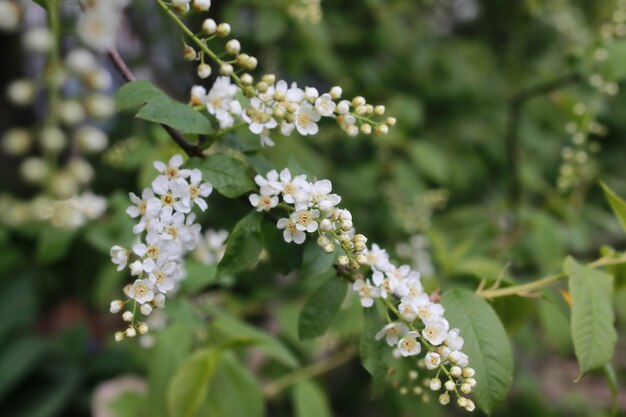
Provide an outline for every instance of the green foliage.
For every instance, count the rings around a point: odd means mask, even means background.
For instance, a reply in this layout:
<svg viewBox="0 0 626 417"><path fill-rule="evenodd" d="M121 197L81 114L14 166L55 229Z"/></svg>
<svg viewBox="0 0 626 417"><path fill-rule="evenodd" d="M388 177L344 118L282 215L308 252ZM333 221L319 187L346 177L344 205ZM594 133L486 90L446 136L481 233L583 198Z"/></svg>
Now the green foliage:
<svg viewBox="0 0 626 417"><path fill-rule="evenodd" d="M209 349L205 348L197 351L188 357L173 377L169 385L167 398L168 404L169 415L173 417L191 417L195 415L206 395L211 380L222 352L218 349Z"/></svg>
<svg viewBox="0 0 626 417"><path fill-rule="evenodd" d="M604 183L601 183L602 188L609 203L622 228L626 231L626 201L619 196L613 191Z"/></svg>
<svg viewBox="0 0 626 417"><path fill-rule="evenodd" d="M331 417L332 415L325 393L317 384L311 381L302 381L294 386L292 390L292 401L294 405L294 417Z"/></svg>
<svg viewBox="0 0 626 417"><path fill-rule="evenodd" d="M347 283L333 273L323 275L323 282L311 295L307 301L300 314L298 324L298 333L301 340L311 339L323 335L331 324L334 318L339 310L344 299L348 288Z"/></svg>
<svg viewBox="0 0 626 417"><path fill-rule="evenodd" d="M327 254L313 239L306 244L303 254L302 263L300 270L301 279L314 279L326 273L331 269L335 256L332 254Z"/></svg>
<svg viewBox="0 0 626 417"><path fill-rule="evenodd" d="M606 273L579 264L572 258L568 258L565 262L563 268L568 277L568 286L572 300L571 329L575 352L580 368L579 379L589 371L606 365L612 358L617 340L617 335L614 325L614 313L611 305L613 292L613 278Z"/></svg>
<svg viewBox="0 0 626 417"><path fill-rule="evenodd" d="M218 275L230 275L250 268L256 263L263 248L261 240L260 229L260 223L262 219L262 215L257 212L253 211L238 222L228 238L224 255L218 266Z"/></svg>
<svg viewBox="0 0 626 417"><path fill-rule="evenodd" d="M362 365L372 377L372 396L376 396L382 392L386 375L388 370L385 360L385 355L389 353L384 341L375 341L375 336L385 324L376 308L375 307L363 309L363 328L360 339L359 346L360 357Z"/></svg>
<svg viewBox="0 0 626 417"><path fill-rule="evenodd" d="M120 89L116 96L116 103L118 110L125 110L134 108L141 105L142 106L136 114L136 117L149 121L166 125L171 127L183 133L198 134L208 134L214 131L213 127L208 119L190 107L180 103L172 99L152 84L146 81L136 81L127 84Z"/></svg>
<svg viewBox="0 0 626 417"><path fill-rule="evenodd" d="M441 302L446 310L446 315L451 327L460 329L465 341L463 350L471 359L471 367L475 369L477 385L472 392L478 406L490 415L499 403L503 401L507 394L513 378L513 356L509 339L498 317L488 303L471 292L463 289L454 289L443 293Z"/></svg>
<svg viewBox="0 0 626 417"><path fill-rule="evenodd" d="M253 189L254 185L248 174L248 169L241 161L221 154L211 155L203 159L197 158L192 158L187 162L186 167L190 169L197 168L203 173L203 179L208 182L223 195L230 198L238 197L247 192Z"/></svg>

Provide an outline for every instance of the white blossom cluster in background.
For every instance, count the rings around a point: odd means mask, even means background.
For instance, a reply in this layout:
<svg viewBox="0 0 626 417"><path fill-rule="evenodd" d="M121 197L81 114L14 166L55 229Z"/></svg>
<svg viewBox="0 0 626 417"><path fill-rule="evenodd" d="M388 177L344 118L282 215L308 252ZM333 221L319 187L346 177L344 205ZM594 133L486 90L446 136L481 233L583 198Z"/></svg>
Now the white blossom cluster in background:
<svg viewBox="0 0 626 417"><path fill-rule="evenodd" d="M109 118L115 113L115 103L108 93L112 87L112 80L108 70L101 66L97 57L87 49L80 47L68 50L63 57L58 56L61 39L56 39L52 29L46 26L35 26L24 30L22 40L25 50L34 57L46 56L46 67L35 67L35 77L12 80L7 87L6 96L15 107L43 107L45 114L41 123L33 127L16 126L6 130L0 139L0 147L3 153L19 160L19 175L24 182L39 189L39 195L28 202L6 197L2 198L3 208L16 215L3 217L2 223L13 226L18 226L30 221L44 221L60 227L73 228L78 227L104 213L104 199L86 191L94 178L94 169L88 158L105 150L109 142L107 134L96 125ZM21 12L19 3L2 0L0 4L0 29L19 29Z"/></svg>
<svg viewBox="0 0 626 417"><path fill-rule="evenodd" d="M399 257L409 260L412 268L419 272L422 277L430 277L434 275L434 268L429 250L430 243L429 239L426 235L416 234L411 237L408 242L400 243L396 245L396 252Z"/></svg>
<svg viewBox="0 0 626 417"><path fill-rule="evenodd" d="M202 181L202 172L197 169L189 170L181 168L183 161L182 155L176 155L166 164L157 160L153 165L160 173L149 188L144 189L141 196L130 193L132 204L127 210L128 216L138 220L132 231L140 237L130 250L117 245L112 247L110 253L112 262L118 266L118 272L128 267L135 281L125 287L126 301L118 300L112 301L110 310L113 314L122 311L129 302L133 308L127 308L122 317L130 326L123 332L117 332L115 338L119 341L124 338L147 333L148 325L135 319L137 308L145 316L150 315L153 309L164 307L166 295L175 292L179 281L185 277L183 258L186 253L195 249L201 237L201 226L195 222L196 216L191 210L197 205L203 212L207 207L205 199L212 193L212 185Z"/></svg>
<svg viewBox="0 0 626 417"><path fill-rule="evenodd" d="M109 49L114 48L117 35L119 33L122 11L130 2L130 0L92 0L80 15L77 24L77 31L82 41L89 47L97 51L103 52Z"/></svg>
<svg viewBox="0 0 626 417"><path fill-rule="evenodd" d="M425 352L424 358L426 369L437 370L437 375L445 375L444 383L437 376L430 381L430 388L434 391L445 390L438 398L442 404L450 403L450 393L455 393L458 405L471 412L475 407L474 403L462 394L469 394L476 382L473 378L474 370L469 367L469 357L461 351L464 341L457 329L451 329L444 315L444 307L432 301L422 287L420 274L407 265L397 266L391 262L386 251L374 243L368 249L366 236L355 233L351 212L338 206L342 198L333 192L330 180L308 181L305 175L293 176L287 168L279 173L275 170L269 171L265 176L257 175L254 180L259 187L259 193L250 195L250 202L260 213L278 206L287 210L288 216L278 220L277 227L283 231L284 241L302 244L309 234L316 233L317 243L329 254L339 245L346 253L338 258L339 264L356 272L363 266L369 266L369 278L359 275L354 281L352 287L359 295L362 307L371 308L379 298L398 318L388 324L376 335L376 340L384 339L393 348L395 356L412 357Z"/></svg>
<svg viewBox="0 0 626 417"><path fill-rule="evenodd" d="M361 95L348 100L342 98L342 89L337 86L322 94L314 87L299 88L297 84L279 80L272 74L265 74L257 83L249 72L257 67L258 59L243 52L240 42L236 39L230 39L224 44L225 55L233 59L220 58L209 47L209 42L215 38L226 38L232 32L229 23L218 23L209 17L203 21L200 35L194 37L194 42L202 45L199 51L186 44L182 54L187 61L201 61L196 70L199 78L206 79L214 72L209 60L217 67L220 75L207 93L206 87L196 85L191 90L191 104L204 108L218 120L221 129L228 129L246 124L251 132L258 135L262 146L274 146L271 136L278 132L287 137L295 130L302 136L317 135L321 118L333 118L349 136L374 133L381 135L387 134L390 127L396 124L395 118L389 117L378 121L385 113L385 106L368 104ZM180 13L187 13L192 6L195 11L204 12L209 10L211 2L206 0L176 0L170 6L160 0L156 0L164 7Z"/></svg>

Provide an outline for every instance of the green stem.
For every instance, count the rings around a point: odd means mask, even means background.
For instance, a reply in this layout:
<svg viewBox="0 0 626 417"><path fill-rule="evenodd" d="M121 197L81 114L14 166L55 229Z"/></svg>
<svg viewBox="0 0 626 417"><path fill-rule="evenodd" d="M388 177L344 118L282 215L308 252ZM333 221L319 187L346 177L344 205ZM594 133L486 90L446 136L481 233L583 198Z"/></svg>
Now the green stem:
<svg viewBox="0 0 626 417"><path fill-rule="evenodd" d="M176 14L169 7L163 0L155 0L164 11L181 29L196 45L218 65L220 66L226 63L221 58L210 49L204 41L196 36ZM235 73L231 73L230 76L237 85L245 92L245 88L239 76Z"/></svg>
<svg viewBox="0 0 626 417"><path fill-rule="evenodd" d="M348 349L329 357L285 375L269 383L263 387L264 394L268 397L273 397L287 388L301 381L310 379L317 376L325 373L343 364L349 360L354 356L354 350Z"/></svg>

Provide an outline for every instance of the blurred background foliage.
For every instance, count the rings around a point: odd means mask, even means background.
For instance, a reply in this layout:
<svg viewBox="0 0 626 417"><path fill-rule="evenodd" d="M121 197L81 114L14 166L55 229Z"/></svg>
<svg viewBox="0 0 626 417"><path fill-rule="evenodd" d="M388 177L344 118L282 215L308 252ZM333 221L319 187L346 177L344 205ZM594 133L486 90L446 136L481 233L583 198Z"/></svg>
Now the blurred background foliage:
<svg viewBox="0 0 626 417"><path fill-rule="evenodd" d="M362 233L423 273L428 288L463 286L474 290L482 279L522 282L537 279L558 270L566 254L589 260L599 257L601 245L626 250L626 240L603 198L597 180L605 180L618 194L625 195L626 95L590 81L595 73L618 86L626 75L626 40L613 43L605 60L596 60L606 23L615 20L616 1L536 0L505 2L494 0L325 0L214 0L211 13L216 20L229 22L245 50L259 59L261 71L323 90L341 84L346 96L364 95L370 102L383 103L399 123L387 136L350 138L329 123L316 138L277 137L275 147L246 152L257 166L269 163L331 180ZM263 225L264 255L254 270L216 282L200 263L187 265L192 285L166 308L167 320L150 341L114 343L112 335L122 324L106 310L127 280L110 262L107 251L114 243L129 245L131 223L125 214L127 192L140 190L153 178L152 162L178 152L161 129L122 113L103 125L113 141L103 156L91 159L97 171L93 191L108 198L107 215L79 229L70 231L37 224L0 226L0 403L3 416L169 416L166 400L169 381L193 349L236 336L261 340L259 347L229 351L220 361L206 401L198 415L239 416L455 415L462 413L454 407L441 408L419 383L396 374L379 397L370 400L369 377L356 359L361 313L355 297L349 296L328 334L311 342L298 341L297 318L304 302L323 277L307 265L307 249L284 243L272 225ZM611 385L600 372L573 383L578 371L569 335L567 303L556 288L537 298L499 298L492 303L514 343L515 380L507 400L493 414L505 416L606 415L611 407ZM127 12L118 46L138 77L148 79L185 103L191 86L198 83L193 66L183 61L178 31L149 0L135 0ZM229 229L250 209L243 203L213 194L201 220L204 228ZM0 48L5 64L0 67L0 85L32 71L33 60L20 51L18 34L0 34ZM31 198L38 192L19 181L16 159L0 154L0 189L20 198ZM3 97L0 101L0 131L35 120L39 114L14 110ZM626 269L615 269L617 327L620 334L626 326ZM618 381L626 376L626 342L620 337L613 364ZM617 413L626 415L626 394L618 390ZM300 367L312 372L314 379L301 378ZM123 82L103 56L118 86ZM202 16L188 17L199 28Z"/></svg>

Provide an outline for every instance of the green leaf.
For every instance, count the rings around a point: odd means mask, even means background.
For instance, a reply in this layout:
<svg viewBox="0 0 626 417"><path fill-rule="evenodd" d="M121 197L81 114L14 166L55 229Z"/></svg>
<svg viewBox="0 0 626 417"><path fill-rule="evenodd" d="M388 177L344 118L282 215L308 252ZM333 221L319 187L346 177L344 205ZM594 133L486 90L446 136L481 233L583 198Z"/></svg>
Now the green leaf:
<svg viewBox="0 0 626 417"><path fill-rule="evenodd" d="M612 364L608 362L603 368L603 372L609 386L611 393L611 416L616 415L618 405L619 385L617 374Z"/></svg>
<svg viewBox="0 0 626 417"><path fill-rule="evenodd" d="M13 342L5 346L0 352L0 375L3 375L0 379L0 400L5 396L7 392L17 384L21 380L26 377L29 372L36 367L46 350L46 346L44 342L34 337L24 337Z"/></svg>
<svg viewBox="0 0 626 417"><path fill-rule="evenodd" d="M563 268L568 278L568 286L572 301L571 328L575 352L580 368L579 380L588 371L605 366L612 358L617 339L617 335L614 325L614 312L612 306L613 284L613 278L606 273L577 263L573 258L568 257L565 262Z"/></svg>
<svg viewBox="0 0 626 417"><path fill-rule="evenodd" d="M186 167L190 169L197 168L203 173L203 179L208 182L223 195L229 198L237 197L255 188L254 184L248 175L248 169L241 161L225 155L219 154L209 156L204 159L196 158L192 158L187 162Z"/></svg>
<svg viewBox="0 0 626 417"><path fill-rule="evenodd" d="M45 264L50 264L63 258L70 248L76 234L75 230L50 227L45 227L42 231L37 242L36 260L40 263Z"/></svg>
<svg viewBox="0 0 626 417"><path fill-rule="evenodd" d="M316 289L307 301L299 317L298 328L299 336L301 340L311 339L320 336L324 334L332 322L339 310L347 292L347 283L333 273Z"/></svg>
<svg viewBox="0 0 626 417"><path fill-rule="evenodd" d="M227 240L224 256L218 265L218 275L231 275L244 270L248 269L256 263L263 248L260 235L260 224L262 217L260 213L253 211L238 222Z"/></svg>
<svg viewBox="0 0 626 417"><path fill-rule="evenodd" d="M470 366L475 369L477 385L472 392L478 406L489 414L493 411L494 407L506 397L513 378L513 356L511 346L503 325L491 306L472 292L464 289L456 289L443 293L441 303L446 308L446 316L452 328L459 328L465 341L463 351L469 356Z"/></svg>
<svg viewBox="0 0 626 417"><path fill-rule="evenodd" d="M207 400L210 412L201 415L207 415L218 417L260 417L264 415L264 406L263 395L259 384L248 370L238 362L236 356L231 353L225 353L219 363L209 390L209 396Z"/></svg>
<svg viewBox="0 0 626 417"><path fill-rule="evenodd" d="M334 255L325 253L324 251L315 240L312 240L307 243L303 253L302 264L300 271L300 275L302 279L315 278L327 272L332 266L334 259Z"/></svg>
<svg viewBox="0 0 626 417"><path fill-rule="evenodd" d="M537 305L537 311L540 323L543 328L548 344L555 348L560 354L565 355L571 353L573 349L569 318L569 308L560 294L556 294L548 293L545 298L539 301Z"/></svg>
<svg viewBox="0 0 626 417"><path fill-rule="evenodd" d="M626 201L619 196L608 187L605 183L601 182L601 185L604 191L606 197L613 211L624 231L626 231Z"/></svg>
<svg viewBox="0 0 626 417"><path fill-rule="evenodd" d="M166 96L165 93L150 82L145 80L138 80L123 85L117 92L115 96L116 106L119 111L137 107L144 104L157 97L162 96Z"/></svg>
<svg viewBox="0 0 626 417"><path fill-rule="evenodd" d="M372 389L372 396L376 396L382 391L384 380L388 370L385 360L385 356L388 346L383 342L375 340L375 336L385 325L375 307L363 309L363 330L361 335L359 347L361 360L363 367L369 372L372 377L373 382Z"/></svg>
<svg viewBox="0 0 626 417"><path fill-rule="evenodd" d="M186 105L178 102L165 95L160 95L150 99L139 111L135 117L166 125L171 127L183 133L198 134L208 134L213 132L214 130L209 120L198 112Z"/></svg>
<svg viewBox="0 0 626 417"><path fill-rule="evenodd" d="M202 349L197 351L185 361L169 383L168 394L168 408L170 417L189 417L194 416L200 407L206 395L212 377L221 354L221 350L217 349Z"/></svg>
<svg viewBox="0 0 626 417"><path fill-rule="evenodd" d="M331 417L332 415L326 395L319 385L311 381L305 380L295 385L292 391L292 399L295 411L295 417Z"/></svg>
<svg viewBox="0 0 626 417"><path fill-rule="evenodd" d="M270 357L290 368L295 368L299 366L299 361L291 351L279 340L275 337L260 329L228 315L221 313L217 319L212 322L211 331L224 342L228 342L234 339L245 339L258 341L258 349Z"/></svg>
<svg viewBox="0 0 626 417"><path fill-rule="evenodd" d="M181 294L195 294L216 281L217 273L217 265L206 265L193 259L188 259L185 263L185 268L188 276L181 282Z"/></svg>

